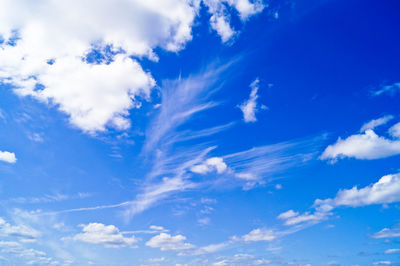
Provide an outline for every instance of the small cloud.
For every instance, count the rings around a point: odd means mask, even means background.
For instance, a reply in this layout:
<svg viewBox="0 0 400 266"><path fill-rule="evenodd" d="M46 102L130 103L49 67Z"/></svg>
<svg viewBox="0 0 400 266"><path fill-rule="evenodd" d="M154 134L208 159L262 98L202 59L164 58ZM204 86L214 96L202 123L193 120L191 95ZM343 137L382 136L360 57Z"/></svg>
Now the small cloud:
<svg viewBox="0 0 400 266"><path fill-rule="evenodd" d="M5 151L0 151L0 161L3 161L9 163L16 163L17 159L15 155L16 154L11 152Z"/></svg>
<svg viewBox="0 0 400 266"><path fill-rule="evenodd" d="M196 165L192 167L191 168L190 170L195 173L201 174L205 174L209 173L214 170L219 174L224 173L227 168L227 166L223 159L224 158L217 157L213 157L208 159L202 164Z"/></svg>
<svg viewBox="0 0 400 266"><path fill-rule="evenodd" d="M146 242L146 246L148 246L154 248L160 248L160 250L165 251L181 251L195 248L195 246L189 243L185 242L186 238L185 236L181 235L172 236L172 235L165 233L161 233L158 235L153 237L148 241Z"/></svg>
<svg viewBox="0 0 400 266"><path fill-rule="evenodd" d="M400 253L400 249L389 249L384 252L386 254L396 254Z"/></svg>
<svg viewBox="0 0 400 266"><path fill-rule="evenodd" d="M118 228L113 225L105 225L101 223L90 223L86 225L80 225L84 228L82 229L83 233L78 234L72 237L73 240L94 244L101 244L108 248L134 247L136 246L132 245L138 240L132 235L131 237L125 237L122 232L120 232Z"/></svg>
<svg viewBox="0 0 400 266"><path fill-rule="evenodd" d="M259 110L257 102L258 97L257 93L259 88L259 80L257 77L250 85L251 91L249 99L241 104L239 107L242 111L244 120L246 123L251 122L255 122L257 121L256 114ZM260 107L265 110L267 107L263 105Z"/></svg>

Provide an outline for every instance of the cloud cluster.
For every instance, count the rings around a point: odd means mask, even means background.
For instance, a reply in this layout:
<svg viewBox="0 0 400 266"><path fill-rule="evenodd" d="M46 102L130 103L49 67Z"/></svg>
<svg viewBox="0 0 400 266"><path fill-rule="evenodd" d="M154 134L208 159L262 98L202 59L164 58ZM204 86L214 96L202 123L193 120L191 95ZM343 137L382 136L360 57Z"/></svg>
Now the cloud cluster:
<svg viewBox="0 0 400 266"><path fill-rule="evenodd" d="M70 123L86 132L93 133L104 130L108 127L119 129L125 129L131 125L128 119L129 110L140 106L140 99L148 99L151 89L156 84L151 74L143 70L136 58L146 57L154 61L159 59L154 52L155 48L176 52L184 48L185 44L192 39L192 28L199 13L201 0L149 0L145 1L135 0L99 1L93 0L85 1L73 0L65 2L42 0L38 3L25 0L0 0L0 6L0 50L0 81L13 85L16 93L23 96L30 96L41 101L55 106L69 117ZM243 23L252 15L262 11L263 6L261 2L251 2L247 0L203 0L212 16L218 17L216 25L211 18L211 24L225 42L232 37L234 31L227 35L225 31L220 31L220 25L230 28L227 18L233 10L237 11Z"/></svg>
<svg viewBox="0 0 400 266"><path fill-rule="evenodd" d="M134 236L126 237L120 232L118 228L113 225L106 225L99 223L90 223L86 225L82 225L83 229L82 228L83 233L80 233L72 237L73 240L75 240L95 244L101 244L108 248L133 247L134 247L133 243L137 242L137 240Z"/></svg>

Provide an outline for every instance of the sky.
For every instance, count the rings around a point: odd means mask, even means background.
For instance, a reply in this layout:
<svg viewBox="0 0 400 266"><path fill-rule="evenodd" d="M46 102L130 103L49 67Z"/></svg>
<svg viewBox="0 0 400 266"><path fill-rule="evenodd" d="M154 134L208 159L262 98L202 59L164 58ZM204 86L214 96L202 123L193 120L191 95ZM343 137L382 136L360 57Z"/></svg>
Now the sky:
<svg viewBox="0 0 400 266"><path fill-rule="evenodd" d="M0 0L0 265L329 265L400 265L400 46L398 1L292 0L80 0L58 1Z"/></svg>

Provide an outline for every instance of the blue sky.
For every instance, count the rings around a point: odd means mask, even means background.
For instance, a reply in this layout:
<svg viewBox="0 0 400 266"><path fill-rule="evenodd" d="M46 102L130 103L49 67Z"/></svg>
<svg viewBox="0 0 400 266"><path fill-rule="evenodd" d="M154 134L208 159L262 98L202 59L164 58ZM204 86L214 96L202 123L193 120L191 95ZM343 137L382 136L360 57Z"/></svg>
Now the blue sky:
<svg viewBox="0 0 400 266"><path fill-rule="evenodd" d="M0 265L373 265L400 265L400 125L399 4L395 1L232 0L94 1L52 1L0 0Z"/></svg>

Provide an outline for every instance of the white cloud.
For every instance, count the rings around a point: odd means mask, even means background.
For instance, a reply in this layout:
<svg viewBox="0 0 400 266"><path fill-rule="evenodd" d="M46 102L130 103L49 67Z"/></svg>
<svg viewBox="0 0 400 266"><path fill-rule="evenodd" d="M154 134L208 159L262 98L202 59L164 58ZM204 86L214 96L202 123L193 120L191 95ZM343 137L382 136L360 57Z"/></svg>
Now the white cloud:
<svg viewBox="0 0 400 266"><path fill-rule="evenodd" d="M146 243L147 246L154 248L159 248L163 251L182 251L191 249L195 248L195 246L189 243L185 242L186 238L185 236L181 235L172 236L169 234L165 233L161 233L158 235L153 237L148 241Z"/></svg>
<svg viewBox="0 0 400 266"><path fill-rule="evenodd" d="M7 222L2 218L0 216L0 235L8 237L17 237L20 241L25 242L34 242L41 234L40 232L24 224L11 225L11 224Z"/></svg>
<svg viewBox="0 0 400 266"><path fill-rule="evenodd" d="M389 133L392 137L396 138L400 138L400 122L394 125L389 129Z"/></svg>
<svg viewBox="0 0 400 266"><path fill-rule="evenodd" d="M307 212L300 214L297 212L292 211L294 210L290 210L288 211L283 213L278 216L278 218L285 221L284 224L290 226L291 226L299 224L311 224L318 223L321 221L325 220L331 214L327 212L325 212L317 211L313 213Z"/></svg>
<svg viewBox="0 0 400 266"><path fill-rule="evenodd" d="M396 254L400 253L400 249L389 249L384 252L386 254Z"/></svg>
<svg viewBox="0 0 400 266"><path fill-rule="evenodd" d="M341 206L357 207L375 204L384 204L396 202L400 202L400 174L393 174L384 176L377 182L369 185L363 188L358 189L356 186L350 189L339 190L335 198L331 199L320 200L316 200L314 205L318 208L326 210Z"/></svg>
<svg viewBox="0 0 400 266"><path fill-rule="evenodd" d="M217 157L213 157L208 159L202 164L199 164L192 167L191 168L190 170L195 173L202 174L206 174L211 172L215 169L217 173L220 174L226 171L227 167L227 166L223 160L223 158Z"/></svg>
<svg viewBox="0 0 400 266"><path fill-rule="evenodd" d="M113 225L106 225L99 223L90 223L86 225L82 225L83 229L82 228L83 233L78 234L72 237L73 240L75 240L95 244L101 244L108 248L133 247L133 244L138 240L133 236L127 237L123 235L123 232L120 232L118 228Z"/></svg>
<svg viewBox="0 0 400 266"><path fill-rule="evenodd" d="M357 207L378 204L385 204L397 202L400 202L400 174L385 175L377 182L359 189L356 186L350 189L343 189L338 191L335 197L322 200L316 199L312 207L314 208L314 212L307 212L300 214L292 210L283 213L278 216L278 219L284 220L284 224L289 226L302 225L308 225L315 224L327 219L328 217L332 215L332 210L339 207ZM376 238L380 238L400 236L400 232L396 229L396 231L388 229L384 229L372 236Z"/></svg>
<svg viewBox="0 0 400 266"><path fill-rule="evenodd" d="M220 35L222 41L225 42L229 41L237 32L231 27L230 18L230 14L227 8L226 9L227 5L236 9L242 22L244 22L251 16L261 12L264 8L262 1L258 0L253 2L248 0L203 0L203 2L208 8L209 13L211 13L210 22L211 27Z"/></svg>
<svg viewBox="0 0 400 266"><path fill-rule="evenodd" d="M277 238L277 234L275 231L268 229L262 229L258 228L253 230L247 234L242 236L241 239L246 242L251 242L268 241L272 241L276 239Z"/></svg>
<svg viewBox="0 0 400 266"><path fill-rule="evenodd" d="M383 125L387 123L394 118L392 115L387 115L377 119L374 119L366 123L361 127L360 132L364 132L370 129L372 129L372 130L379 126Z"/></svg>
<svg viewBox="0 0 400 266"><path fill-rule="evenodd" d="M378 232L372 235L373 238L381 239L382 238L391 238L400 237L400 227L399 225L393 228L385 228Z"/></svg>
<svg viewBox="0 0 400 266"><path fill-rule="evenodd" d="M400 154L400 140L393 140L383 137L377 135L372 129L367 129L364 134L359 134L353 135L345 139L339 138L336 143L328 146L319 158L323 160L327 159L331 159L333 162L339 158L350 157L358 159L369 159L367 160L383 158L395 155Z"/></svg>
<svg viewBox="0 0 400 266"><path fill-rule="evenodd" d="M15 153L10 152L6 151L0 151L0 161L3 161L9 163L14 163L18 160L17 159L15 155Z"/></svg>
<svg viewBox="0 0 400 266"><path fill-rule="evenodd" d="M9 254L9 258L11 261L11 257L15 257L15 261L20 261L21 259L28 265L54 265L61 264L50 257L48 257L46 253L42 251L30 248L26 248L20 243L12 241L0 241L0 252Z"/></svg>
<svg viewBox="0 0 400 266"><path fill-rule="evenodd" d="M287 211L283 213L281 213L278 217L278 219L282 219L285 220L299 215L299 213L292 210L288 210L290 211Z"/></svg>
<svg viewBox="0 0 400 266"><path fill-rule="evenodd" d="M257 93L259 88L259 82L258 77L257 79L253 81L250 85L251 89L251 91L249 99L240 105L239 106L239 107L243 113L244 120L246 123L251 122L256 122L257 120L256 116L255 115L258 110L257 105L257 101L258 97Z"/></svg>
<svg viewBox="0 0 400 266"><path fill-rule="evenodd" d="M53 104L61 111L67 114L73 125L89 133L104 130L108 127L123 129L129 127L128 113L130 109L140 106L137 98L141 96L147 97L155 83L150 74L144 71L137 61L129 56L147 57L155 61L159 60L153 49L160 48L169 51L176 52L184 48L185 44L192 39L192 27L196 18L199 14L200 0L149 0L145 1L135 0L100 1L94 0L85 1L73 0L65 2L46 0L35 3L25 0L0 0L0 35L5 41L0 46L0 80L16 87L16 93L23 96L31 96L43 102ZM262 11L263 6L261 2L252 3L247 0L227 1L204 1L207 6L214 5L216 9L209 8L210 16L223 19L211 20L211 24L221 36L224 41L228 41L234 34L227 19L230 11L237 10L243 22L253 15ZM101 56L94 62L85 60L95 48ZM233 10L224 8L228 4Z"/></svg>

